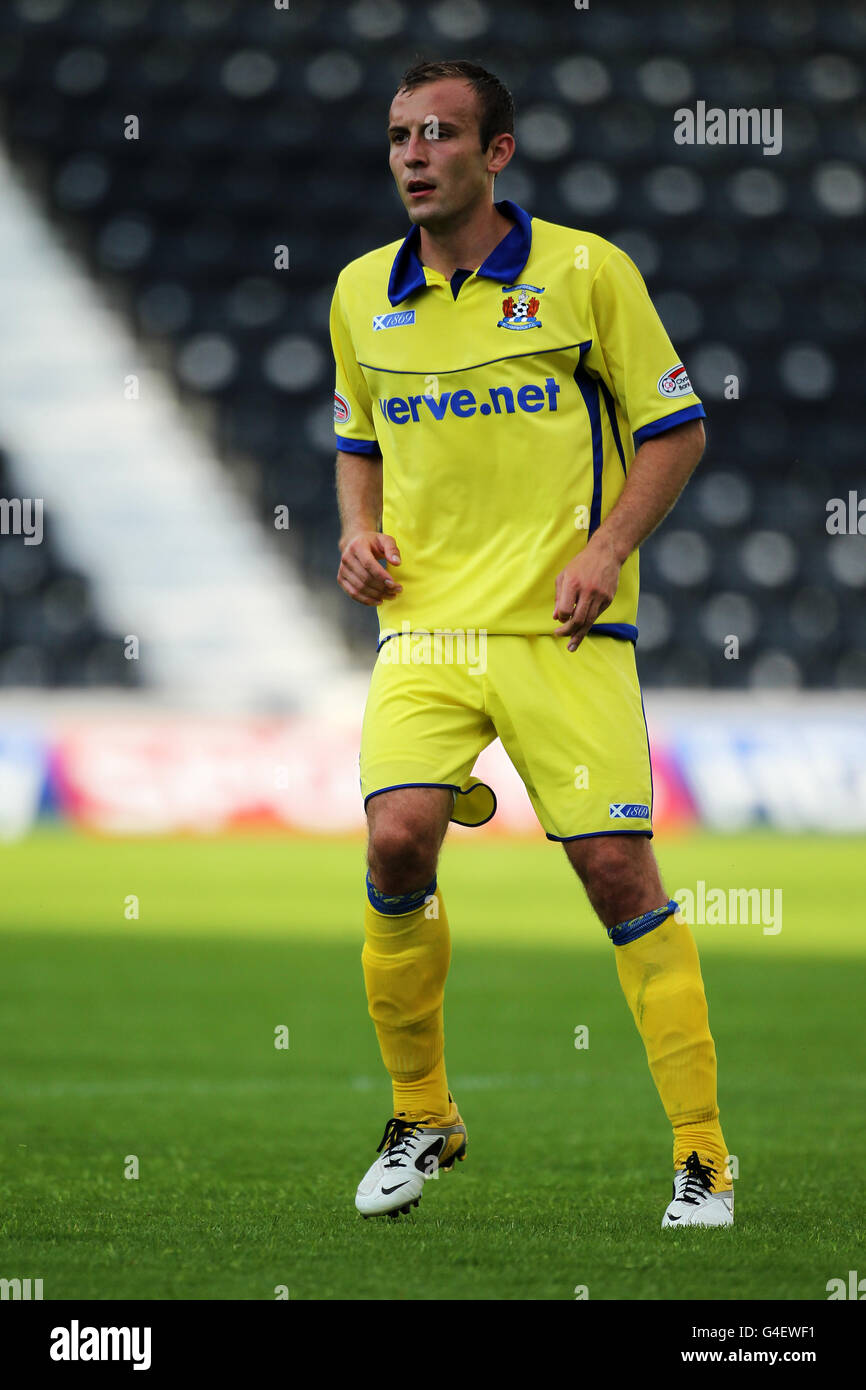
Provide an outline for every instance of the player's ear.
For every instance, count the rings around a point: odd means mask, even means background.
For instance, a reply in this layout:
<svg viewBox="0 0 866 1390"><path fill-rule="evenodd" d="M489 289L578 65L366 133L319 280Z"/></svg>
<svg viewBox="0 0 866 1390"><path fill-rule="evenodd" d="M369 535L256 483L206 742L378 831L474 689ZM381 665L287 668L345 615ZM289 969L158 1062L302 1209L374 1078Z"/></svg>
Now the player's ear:
<svg viewBox="0 0 866 1390"><path fill-rule="evenodd" d="M501 172L511 160L515 147L514 135L504 132L492 139L488 148L487 171L495 175Z"/></svg>

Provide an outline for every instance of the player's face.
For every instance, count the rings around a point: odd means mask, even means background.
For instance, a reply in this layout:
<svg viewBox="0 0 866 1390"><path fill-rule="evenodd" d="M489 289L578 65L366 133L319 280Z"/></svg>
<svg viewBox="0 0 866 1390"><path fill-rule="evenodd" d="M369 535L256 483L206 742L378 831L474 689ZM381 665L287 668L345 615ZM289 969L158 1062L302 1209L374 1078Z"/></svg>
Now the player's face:
<svg viewBox="0 0 866 1390"><path fill-rule="evenodd" d="M469 85L459 80L449 79L427 84L413 91L397 92L389 113L390 164L401 198L412 222L432 229L449 223L486 198L489 186L489 152L480 148L478 99Z"/></svg>

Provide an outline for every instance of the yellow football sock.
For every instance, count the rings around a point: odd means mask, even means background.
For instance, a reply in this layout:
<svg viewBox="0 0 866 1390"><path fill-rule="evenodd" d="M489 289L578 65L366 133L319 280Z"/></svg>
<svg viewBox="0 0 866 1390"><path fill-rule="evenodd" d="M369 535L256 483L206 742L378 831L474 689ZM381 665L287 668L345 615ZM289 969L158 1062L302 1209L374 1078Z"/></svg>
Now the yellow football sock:
<svg viewBox="0 0 866 1390"><path fill-rule="evenodd" d="M679 1170L694 1149L703 1163L714 1167L713 1191L728 1190L732 1184L726 1169L728 1152L719 1122L716 1052L709 1027L707 1005L696 945L689 926L670 915L647 931L639 927L660 914L647 914L642 918L611 929L619 980L646 1049L649 1066L663 1105L674 1131L674 1167ZM625 941L618 945L617 934Z"/></svg>
<svg viewBox="0 0 866 1390"><path fill-rule="evenodd" d="M399 898L384 898L368 882L368 894L388 912L381 912L368 900L365 917L365 941L362 958L369 1013L375 1025L383 1061L392 1079L394 1115L405 1114L408 1119L436 1118L444 1120L452 1111L444 1063L444 988L450 961L450 934L444 903L435 881L425 890ZM419 904L407 912L398 910L413 903Z"/></svg>

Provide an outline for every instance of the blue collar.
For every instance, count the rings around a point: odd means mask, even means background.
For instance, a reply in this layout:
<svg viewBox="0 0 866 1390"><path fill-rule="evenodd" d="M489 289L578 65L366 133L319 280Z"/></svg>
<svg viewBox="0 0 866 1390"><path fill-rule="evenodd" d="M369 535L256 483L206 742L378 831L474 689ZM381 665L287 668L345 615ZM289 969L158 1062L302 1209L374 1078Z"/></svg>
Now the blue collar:
<svg viewBox="0 0 866 1390"><path fill-rule="evenodd" d="M531 218L522 208L508 199L494 204L498 211L514 220L515 224L478 269L476 274L507 284L517 279L529 258L532 237ZM414 225L405 238L394 259L389 280L388 291L389 300L394 307L417 290L426 286L423 266L419 258L420 228Z"/></svg>

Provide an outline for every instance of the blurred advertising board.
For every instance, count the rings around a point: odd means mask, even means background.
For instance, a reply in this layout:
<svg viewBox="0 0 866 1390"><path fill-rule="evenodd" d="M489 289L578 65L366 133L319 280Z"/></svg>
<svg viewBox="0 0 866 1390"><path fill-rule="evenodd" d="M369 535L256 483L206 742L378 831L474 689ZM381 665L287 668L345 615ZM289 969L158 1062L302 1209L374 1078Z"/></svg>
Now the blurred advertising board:
<svg viewBox="0 0 866 1390"><path fill-rule="evenodd" d="M0 725L0 841L17 839L31 827L41 812L48 808L50 795L49 758L49 744L40 732L12 726L5 728Z"/></svg>
<svg viewBox="0 0 866 1390"><path fill-rule="evenodd" d="M313 715L271 718L150 713L98 714L79 709L73 716L57 711L26 727L0 718L0 840L21 836L42 815L58 815L83 828L107 835L204 834L247 828L323 833L351 833L364 827L358 769L358 720L336 721ZM652 697L649 722L653 754L654 826L661 831L699 825L722 831L763 825L780 829L859 832L866 828L866 709L793 702L750 708L748 703L698 694L670 703L661 695ZM497 813L487 826L461 834L540 833L528 796L498 740L481 754L474 772L497 793Z"/></svg>

